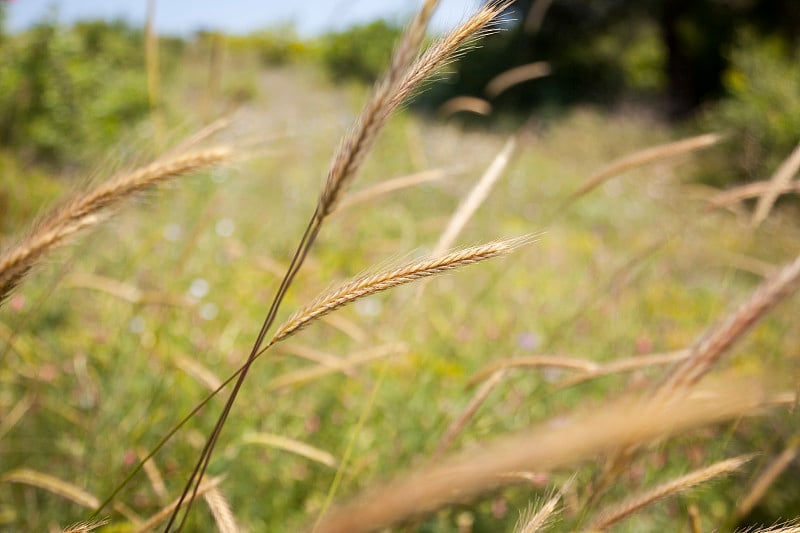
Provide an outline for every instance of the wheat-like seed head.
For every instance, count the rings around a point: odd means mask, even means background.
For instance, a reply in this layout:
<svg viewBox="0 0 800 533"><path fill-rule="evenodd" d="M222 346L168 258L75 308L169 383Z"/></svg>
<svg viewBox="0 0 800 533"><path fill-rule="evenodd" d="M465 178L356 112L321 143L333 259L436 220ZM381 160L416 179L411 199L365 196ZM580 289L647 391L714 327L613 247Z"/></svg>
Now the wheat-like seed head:
<svg viewBox="0 0 800 533"><path fill-rule="evenodd" d="M0 255L0 304L34 265L46 254L80 231L100 223L108 217L114 208L134 195L176 177L213 166L231 157L233 151L226 147L218 147L180 155L153 163L113 179L75 197L54 209L39 222L25 238Z"/></svg>
<svg viewBox="0 0 800 533"><path fill-rule="evenodd" d="M424 31L436 2L427 1L410 28L405 39L398 48L386 75L376 86L371 97L351 130L345 137L334 157L317 208L317 216L322 220L333 211L342 194L355 177L379 133L391 115L434 71L453 58L456 51L471 38L475 37L500 15L508 2L493 2L484 6L470 19L428 49L422 56L417 59L417 52L424 36Z"/></svg>
<svg viewBox="0 0 800 533"><path fill-rule="evenodd" d="M659 394L670 394L690 387L707 374L722 355L766 314L785 298L800 286L800 255L794 261L786 265L779 271L761 283L748 299L691 347L689 356L675 366L658 390Z"/></svg>
<svg viewBox="0 0 800 533"><path fill-rule="evenodd" d="M596 518L583 530L590 532L602 531L628 517L639 510L660 500L684 491L724 474L729 473L736 470L751 459L753 455L745 455L718 462L710 466L696 470L690 473L655 487L643 493L634 495L606 510L600 512Z"/></svg>
<svg viewBox="0 0 800 533"><path fill-rule="evenodd" d="M507 254L531 240L530 236L502 241L496 241L443 255L413 262L374 274L364 276L347 282L335 289L318 297L305 307L294 314L275 332L271 344L285 339L309 324L310 322L359 299L397 286L432 276L491 258Z"/></svg>

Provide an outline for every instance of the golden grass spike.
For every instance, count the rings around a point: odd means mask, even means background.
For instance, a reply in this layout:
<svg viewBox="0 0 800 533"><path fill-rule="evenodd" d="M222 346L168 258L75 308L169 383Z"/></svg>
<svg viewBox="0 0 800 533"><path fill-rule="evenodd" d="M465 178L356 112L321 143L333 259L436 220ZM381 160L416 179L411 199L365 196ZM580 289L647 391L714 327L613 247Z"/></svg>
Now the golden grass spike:
<svg viewBox="0 0 800 533"><path fill-rule="evenodd" d="M411 68L401 84L392 104L395 107L399 105L409 96L431 75L440 68L457 57L458 50L463 48L470 40L494 31L491 26L512 2L508 0L492 1L483 4L477 12L465 22L430 46L422 56Z"/></svg>
<svg viewBox="0 0 800 533"><path fill-rule="evenodd" d="M450 425L447 429L438 446L434 454L434 458L442 455L452 444L455 439L463 430L497 385L501 383L506 373L506 369L502 368L494 371L490 377L482 383L480 387L475 393L464 410Z"/></svg>
<svg viewBox="0 0 800 533"><path fill-rule="evenodd" d="M669 398L629 398L604 404L603 409L573 416L556 424L545 423L536 428L500 439L478 450L460 454L421 466L384 486L369 488L351 503L333 509L319 523L314 533L355 533L380 530L414 516L424 515L451 504L468 500L484 492L496 489L503 481L503 474L519 470L548 470L572 464L621 447L639 444L666 437L690 429L757 412L766 402L766 388L753 381L744 382L727 376L727 382L717 386L695 390L684 396Z"/></svg>
<svg viewBox="0 0 800 533"><path fill-rule="evenodd" d="M765 280L753 291L748 299L732 312L721 322L714 326L690 348L691 353L686 359L676 364L658 390L659 393L670 394L675 391L689 387L701 379L732 345L736 342L781 301L796 290L800 284L800 255L779 271Z"/></svg>
<svg viewBox="0 0 800 533"><path fill-rule="evenodd" d="M67 499L89 509L96 509L99 505L99 500L94 496L88 492L70 483L57 478L53 476L29 469L17 469L7 473L0 477L0 481L24 484L40 488Z"/></svg>
<svg viewBox="0 0 800 533"><path fill-rule="evenodd" d="M756 505L763 497L767 490L792 462L798 454L798 447L794 445L787 448L780 454L776 457L761 471L748 488L745 496L738 505L736 511L736 516L742 518L749 514Z"/></svg>
<svg viewBox="0 0 800 533"><path fill-rule="evenodd" d="M40 221L24 239L0 254L0 304L26 274L43 256L62 244L70 237L82 230L96 225L105 220L112 210L136 194L173 178L218 164L231 157L232 151L226 147L218 147L205 150L183 154L168 159L160 160L128 173L124 173L113 179L77 196L54 209Z"/></svg>
<svg viewBox="0 0 800 533"><path fill-rule="evenodd" d="M153 531L156 527L170 516L176 509L179 505L179 500L178 498L137 526L132 533L148 533ZM202 496L210 490L218 486L222 482L222 477L216 477L203 480L198 489L197 495ZM181 502L181 507L186 505L187 501Z"/></svg>
<svg viewBox="0 0 800 533"><path fill-rule="evenodd" d="M416 35L403 41L396 52L389 71L377 85L351 131L345 137L335 154L318 204L317 215L322 220L334 210L342 195L355 177L379 133L394 111L437 69L450 59L459 47L482 30L502 12L500 6L505 4L490 3L482 7L477 14L432 46L420 57L411 63L416 57L416 50L411 54L412 43L419 47L424 34L415 33L416 20L427 22L430 14L419 16L412 25L410 33ZM432 2L426 2L423 11L432 10Z"/></svg>
<svg viewBox="0 0 800 533"><path fill-rule="evenodd" d="M485 88L485 94L492 100L510 88L520 83L531 80L547 76L552 72L549 63L542 61L537 61L507 70L498 75L488 82Z"/></svg>
<svg viewBox="0 0 800 533"><path fill-rule="evenodd" d="M438 255L451 248L457 237L472 216L486 199L508 164L517 144L516 136L511 136L467 196L461 203L454 213L434 248L433 255Z"/></svg>
<svg viewBox="0 0 800 533"><path fill-rule="evenodd" d="M212 514L219 533L238 533L240 530L237 524L228 501L218 487L211 487L203 496Z"/></svg>
<svg viewBox="0 0 800 533"><path fill-rule="evenodd" d="M789 184L800 169L800 144L798 144L793 151L779 167L768 182L769 186L759 198L751 223L754 228L760 225L767 217L781 191Z"/></svg>
<svg viewBox="0 0 800 533"><path fill-rule="evenodd" d="M413 262L374 274L370 274L347 282L335 289L318 297L305 307L294 314L282 325L278 328L270 342L275 343L287 338L306 326L311 322L341 307L364 297L384 291L394 287L436 275L495 257L505 255L531 240L530 235L520 238L493 242L468 248L447 254Z"/></svg>
<svg viewBox="0 0 800 533"><path fill-rule="evenodd" d="M406 28L402 40L394 52L388 72L390 76L399 76L406 72L410 67L419 54L430 20L440 1L441 0L425 0L424 4L416 14L410 25Z"/></svg>
<svg viewBox="0 0 800 533"><path fill-rule="evenodd" d="M301 441L280 435L259 432L245 435L242 439L242 443L247 444L257 444L290 452L303 457L332 468L337 468L338 462L334 456L328 452L315 447Z"/></svg>
<svg viewBox="0 0 800 533"><path fill-rule="evenodd" d="M711 133L697 136L648 148L625 156L613 162L606 167L589 178L572 193L568 197L565 203L569 204L591 191L613 177L634 168L712 146L720 142L724 138L718 134Z"/></svg>
<svg viewBox="0 0 800 533"><path fill-rule="evenodd" d="M665 498L672 496L724 474L729 473L738 469L752 458L752 455L744 455L718 462L710 466L696 470L690 473L657 486L640 494L636 494L615 505L610 508L600 512L596 518L584 529L589 532L605 530L628 517L643 508Z"/></svg>

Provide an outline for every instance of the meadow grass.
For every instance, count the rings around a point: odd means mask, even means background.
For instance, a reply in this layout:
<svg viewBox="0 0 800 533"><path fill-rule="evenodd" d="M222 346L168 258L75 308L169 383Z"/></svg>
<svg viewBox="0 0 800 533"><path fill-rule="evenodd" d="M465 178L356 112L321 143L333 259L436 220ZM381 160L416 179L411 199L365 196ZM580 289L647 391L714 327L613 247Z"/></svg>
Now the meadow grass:
<svg viewBox="0 0 800 533"><path fill-rule="evenodd" d="M800 336L794 322L799 303L790 299L800 233L790 208L773 210L756 229L745 209L705 211L715 191L698 191L682 183L703 148L713 150L716 134L674 143L669 128L641 115L578 109L538 133L472 131L394 111L436 66L431 54L447 55L457 47L440 42L419 56L424 10L372 96L331 87L313 69L292 67L258 73L259 95L225 131L211 125L156 162L78 193L45 213L33 230L3 240L5 302L0 310L3 368L0 395L0 525L15 530L61 530L88 517L139 462L143 467L100 514L100 531L143 531L162 526L187 500L178 497L203 449L217 442L205 476L196 476L198 499L186 527L202 530L292 531L316 525L318 531L364 531L404 522L429 531L510 531L530 502L562 489L544 505L552 530L603 529L613 520L618 531L670 531L687 522L693 504L701 527L734 527L736 508L786 510L764 485L795 448L790 412L792 381L786 375ZM167 161L188 159L217 132L239 157L212 150L211 168L109 219L114 200L131 199L154 172ZM223 432L214 433L223 401L213 398L155 456L143 461L177 422L224 382L250 372ZM424 291L398 285L510 250L520 242L496 239L544 232L506 258L430 280ZM277 290L285 300L272 316L279 325L268 357L243 368L261 352L257 327ZM189 63L184 81L159 96L189 115L195 108L187 92L204 71ZM292 254L312 212L317 240L300 270ZM652 508L650 503L736 467L741 473ZM602 492L602 456L626 458ZM428 169L457 169L461 172L432 179L407 178ZM546 521L533 513L516 528L525 532ZM715 388L695 380L727 368ZM291 290L279 289L285 272L297 272ZM769 195L788 186L783 177L763 188ZM766 264L767 281L742 264ZM410 186L383 193L391 178ZM754 480L748 492L741 491L743 475ZM104 222L79 240L76 232ZM744 466L741 455L760 454ZM264 129L253 141L253 123Z"/></svg>

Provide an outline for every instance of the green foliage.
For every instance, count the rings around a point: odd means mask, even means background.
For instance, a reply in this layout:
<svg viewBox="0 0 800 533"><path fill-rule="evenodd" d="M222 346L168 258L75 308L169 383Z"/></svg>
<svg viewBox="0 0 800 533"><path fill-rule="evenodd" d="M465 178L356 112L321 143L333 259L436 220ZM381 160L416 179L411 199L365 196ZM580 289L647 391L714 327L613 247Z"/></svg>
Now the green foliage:
<svg viewBox="0 0 800 533"><path fill-rule="evenodd" d="M292 27L278 27L244 36L225 36L225 44L230 50L236 52L255 51L263 64L269 66L283 65L301 59L308 51L308 47L299 37Z"/></svg>
<svg viewBox="0 0 800 533"><path fill-rule="evenodd" d="M62 165L79 163L118 138L121 132L145 116L149 108L144 63L143 33L120 22L94 22L80 23L70 29L61 28L52 21L44 21L27 32L7 38L0 61L0 143L16 148L27 159ZM181 47L177 41L165 42L163 57L169 61Z"/></svg>
<svg viewBox="0 0 800 533"><path fill-rule="evenodd" d="M389 60L393 48L401 33L400 27L383 20L379 20L366 25L356 26L344 32L330 34L323 37L321 43L321 60L328 73L337 81L352 79L365 82L373 82L383 72Z"/></svg>
<svg viewBox="0 0 800 533"><path fill-rule="evenodd" d="M710 128L730 133L734 138L727 144L729 150L704 180L719 185L734 181L767 179L779 164L800 140L800 49L788 47L783 41L766 39L759 40L752 35L742 37L730 56L731 63L723 78L728 95L706 114L704 120Z"/></svg>

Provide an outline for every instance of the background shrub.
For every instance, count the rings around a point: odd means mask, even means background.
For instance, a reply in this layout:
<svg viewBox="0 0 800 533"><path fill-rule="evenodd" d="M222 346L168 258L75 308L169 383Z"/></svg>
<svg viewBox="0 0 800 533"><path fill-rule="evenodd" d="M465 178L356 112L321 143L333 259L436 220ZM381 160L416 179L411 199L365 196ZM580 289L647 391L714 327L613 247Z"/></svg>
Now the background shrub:
<svg viewBox="0 0 800 533"><path fill-rule="evenodd" d="M353 79L366 82L372 82L378 77L385 67L390 57L392 49L402 31L400 27L383 20L379 20L368 24L356 26L344 32L329 34L323 37L320 46L321 59L324 67L334 80L341 81L347 79Z"/></svg>
<svg viewBox="0 0 800 533"><path fill-rule="evenodd" d="M752 34L742 37L730 55L730 65L723 78L727 96L707 111L703 118L709 128L727 132L734 137L716 165L702 176L704 181L714 184L721 185L734 181L762 180L767 178L800 140L800 50L781 41L765 39L758 40Z"/></svg>

